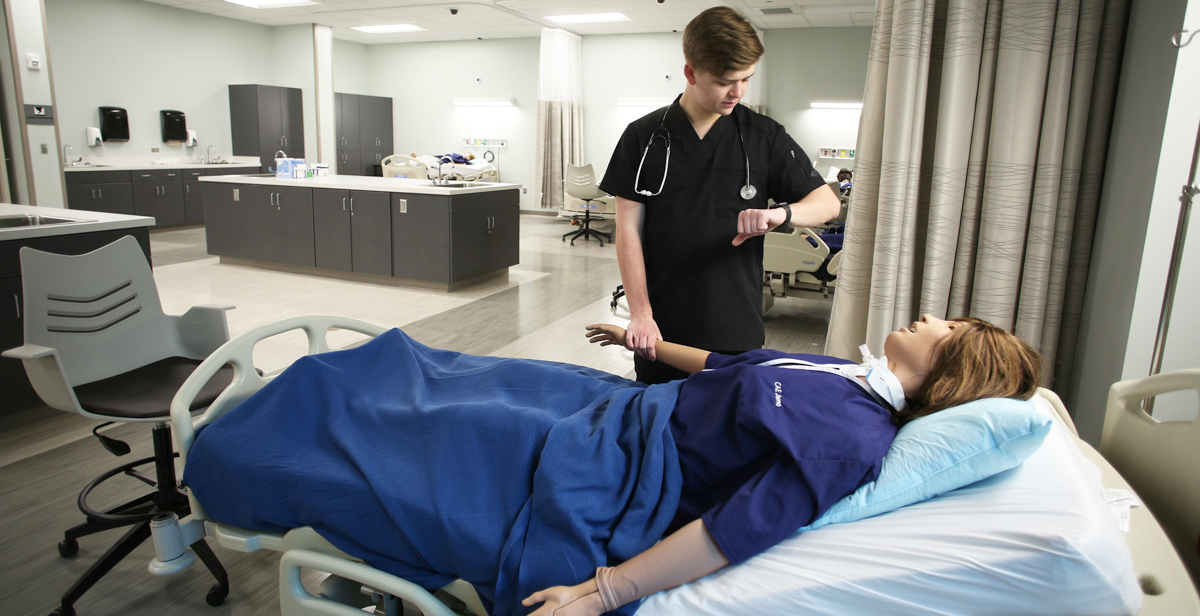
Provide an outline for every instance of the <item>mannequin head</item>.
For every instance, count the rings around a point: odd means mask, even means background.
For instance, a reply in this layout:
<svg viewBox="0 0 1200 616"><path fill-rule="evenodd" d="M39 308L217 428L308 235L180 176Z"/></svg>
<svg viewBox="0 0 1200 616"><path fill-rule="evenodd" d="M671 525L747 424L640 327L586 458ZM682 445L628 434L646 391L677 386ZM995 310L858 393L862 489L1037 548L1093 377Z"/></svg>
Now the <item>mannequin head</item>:
<svg viewBox="0 0 1200 616"><path fill-rule="evenodd" d="M885 342L885 352L889 361L889 367L901 382L910 404L910 409L895 414L900 423L981 398L1000 397L1027 399L1035 393L1041 376L1042 357L1017 336L979 319L963 318L947 321L926 315L908 328L902 328L889 335Z"/></svg>

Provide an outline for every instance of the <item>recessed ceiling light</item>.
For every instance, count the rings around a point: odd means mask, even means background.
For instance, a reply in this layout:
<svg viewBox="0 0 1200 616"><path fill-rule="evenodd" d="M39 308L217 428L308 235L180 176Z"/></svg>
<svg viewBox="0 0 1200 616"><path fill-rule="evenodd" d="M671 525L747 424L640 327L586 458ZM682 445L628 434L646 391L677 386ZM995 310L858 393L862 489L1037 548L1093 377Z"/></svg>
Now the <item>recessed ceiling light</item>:
<svg viewBox="0 0 1200 616"><path fill-rule="evenodd" d="M390 25L364 26L350 28L352 29L369 33L390 33L407 32L426 31L426 29L412 24L394 24Z"/></svg>
<svg viewBox="0 0 1200 616"><path fill-rule="evenodd" d="M577 24L632 21L630 18L620 13L601 13L597 14L584 14L572 15L548 16L545 18L560 24Z"/></svg>
<svg viewBox="0 0 1200 616"><path fill-rule="evenodd" d="M302 6L320 4L319 0L225 0L231 3L257 9L280 8Z"/></svg>

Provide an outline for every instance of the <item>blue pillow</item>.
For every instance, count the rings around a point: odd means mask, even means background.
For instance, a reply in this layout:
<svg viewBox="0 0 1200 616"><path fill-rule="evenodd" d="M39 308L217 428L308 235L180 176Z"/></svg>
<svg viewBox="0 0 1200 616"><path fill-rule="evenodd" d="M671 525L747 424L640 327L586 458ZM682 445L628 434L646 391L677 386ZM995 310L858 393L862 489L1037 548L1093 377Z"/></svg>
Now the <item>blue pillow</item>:
<svg viewBox="0 0 1200 616"><path fill-rule="evenodd" d="M1036 410L1032 402L1005 398L987 398L961 405L912 421L901 428L883 460L879 477L836 503L818 519L799 530L811 530L830 524L856 521L909 505L976 482L1017 466L1038 449L1050 429L1052 420Z"/></svg>

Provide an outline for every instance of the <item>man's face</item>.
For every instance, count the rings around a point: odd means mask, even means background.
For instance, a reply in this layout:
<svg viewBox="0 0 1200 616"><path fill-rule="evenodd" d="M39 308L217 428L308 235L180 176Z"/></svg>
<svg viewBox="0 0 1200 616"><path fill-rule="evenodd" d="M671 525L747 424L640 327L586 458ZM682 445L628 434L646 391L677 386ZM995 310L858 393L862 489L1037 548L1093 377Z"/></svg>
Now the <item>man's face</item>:
<svg viewBox="0 0 1200 616"><path fill-rule="evenodd" d="M755 71L755 65L740 71L729 71L721 75L715 75L703 70L696 69L689 64L685 64L685 72L689 85L693 86L697 101L705 110L722 115L729 115L737 104L747 93L749 82Z"/></svg>

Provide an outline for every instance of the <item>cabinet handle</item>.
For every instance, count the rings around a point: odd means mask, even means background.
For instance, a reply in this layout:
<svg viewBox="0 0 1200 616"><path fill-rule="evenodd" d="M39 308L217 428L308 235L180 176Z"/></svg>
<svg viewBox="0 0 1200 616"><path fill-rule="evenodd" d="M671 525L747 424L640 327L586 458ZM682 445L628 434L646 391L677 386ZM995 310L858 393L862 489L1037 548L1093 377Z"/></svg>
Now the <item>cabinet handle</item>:
<svg viewBox="0 0 1200 616"><path fill-rule="evenodd" d="M343 211L347 211L347 198L343 197L345 198L342 199Z"/></svg>
<svg viewBox="0 0 1200 616"><path fill-rule="evenodd" d="M352 216L354 212L353 205L354 198L351 197L349 200L350 208L350 213Z"/></svg>
<svg viewBox="0 0 1200 616"><path fill-rule="evenodd" d="M287 146L287 140L285 135L283 138L284 146Z"/></svg>
<svg viewBox="0 0 1200 616"><path fill-rule="evenodd" d="M96 189L91 189L91 196L94 201L96 198Z"/></svg>
<svg viewBox="0 0 1200 616"><path fill-rule="evenodd" d="M98 196L101 200L103 198L102 193L102 189L97 189Z"/></svg>
<svg viewBox="0 0 1200 616"><path fill-rule="evenodd" d="M16 316L19 320L21 317L21 304L20 300L16 294L12 295L16 312Z"/></svg>
<svg viewBox="0 0 1200 616"><path fill-rule="evenodd" d="M185 194L190 194L190 187L189 185L185 183Z"/></svg>

